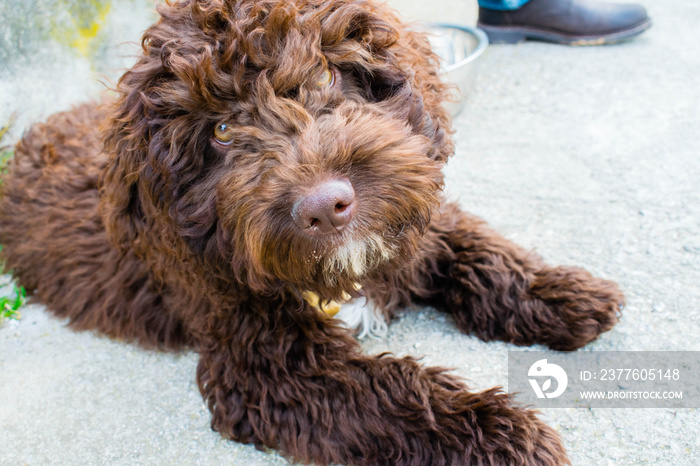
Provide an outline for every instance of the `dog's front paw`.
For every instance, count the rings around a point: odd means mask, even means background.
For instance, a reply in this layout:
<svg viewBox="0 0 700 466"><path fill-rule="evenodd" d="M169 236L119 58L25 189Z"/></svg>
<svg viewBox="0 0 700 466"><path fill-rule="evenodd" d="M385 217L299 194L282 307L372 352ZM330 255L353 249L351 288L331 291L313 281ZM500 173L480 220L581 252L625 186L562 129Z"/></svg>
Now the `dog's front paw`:
<svg viewBox="0 0 700 466"><path fill-rule="evenodd" d="M545 424L536 416L536 412L511 404L510 396L495 389L471 395L480 401L474 406L472 414L475 418L476 436L473 446L478 453L473 452L465 459L447 464L485 464L502 465L511 464L539 466L554 466L570 464L567 455L557 432Z"/></svg>
<svg viewBox="0 0 700 466"><path fill-rule="evenodd" d="M621 309L624 305L624 297L616 283L595 277L585 270L575 267L555 267L539 271L530 289L531 296L544 304L547 310L542 316L534 316L544 320L540 341L555 350L564 351L575 350L594 340L603 332L610 330L619 321Z"/></svg>

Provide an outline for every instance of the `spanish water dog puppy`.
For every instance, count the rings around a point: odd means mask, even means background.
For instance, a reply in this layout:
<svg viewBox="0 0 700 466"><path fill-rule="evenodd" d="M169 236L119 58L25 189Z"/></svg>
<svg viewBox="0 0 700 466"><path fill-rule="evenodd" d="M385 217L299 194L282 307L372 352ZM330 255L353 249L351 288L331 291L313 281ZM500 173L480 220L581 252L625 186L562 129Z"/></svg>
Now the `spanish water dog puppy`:
<svg viewBox="0 0 700 466"><path fill-rule="evenodd" d="M286 457L303 462L363 465L560 464L568 461L557 433L497 389L474 393L444 369L423 366L411 358L364 355L347 324L323 312L353 299L348 318L375 331L400 308L426 304L453 315L458 328L480 338L522 345L541 344L562 351L578 349L615 325L623 298L616 285L573 267L552 267L491 231L483 222L442 199L443 166L453 151L449 118L441 104L446 93L426 37L405 27L388 8L363 0L183 0L159 6L160 20L144 33L139 61L122 76L110 101L79 106L32 127L16 147L16 155L2 181L0 235L2 258L23 286L72 327L162 349L192 348L200 354L196 380L212 415L212 427L229 439L277 449Z"/></svg>

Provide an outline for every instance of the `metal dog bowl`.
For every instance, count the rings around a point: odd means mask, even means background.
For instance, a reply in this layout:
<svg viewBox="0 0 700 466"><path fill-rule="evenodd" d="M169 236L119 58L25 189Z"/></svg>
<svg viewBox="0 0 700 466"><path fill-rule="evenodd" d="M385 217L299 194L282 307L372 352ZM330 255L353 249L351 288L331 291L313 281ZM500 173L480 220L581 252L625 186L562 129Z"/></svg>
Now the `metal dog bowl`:
<svg viewBox="0 0 700 466"><path fill-rule="evenodd" d="M488 39L485 33L479 29L466 26L447 24L429 24L425 29L428 34L433 49L441 59L441 71L445 81L458 87L452 90L453 100L445 102L445 106L452 116L456 116L464 107L466 103L466 99L473 89L476 75L476 60L488 46Z"/></svg>

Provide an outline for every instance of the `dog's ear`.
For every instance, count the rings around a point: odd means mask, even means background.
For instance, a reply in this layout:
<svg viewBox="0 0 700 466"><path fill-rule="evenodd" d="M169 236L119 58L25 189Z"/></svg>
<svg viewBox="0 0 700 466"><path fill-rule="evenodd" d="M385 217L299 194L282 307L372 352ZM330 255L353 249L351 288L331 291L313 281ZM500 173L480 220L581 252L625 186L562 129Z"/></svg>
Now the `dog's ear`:
<svg viewBox="0 0 700 466"><path fill-rule="evenodd" d="M217 217L211 206L193 202L184 194L198 180L203 180L209 154L208 142L211 135L212 100L206 91L206 85L212 73L212 51L201 29L188 25L199 5L196 1L192 4L166 4L158 7L162 19L147 30L142 39L142 54L134 66L121 77L116 88L117 97L111 104L111 110L103 132L104 146L108 156L108 162L101 179L102 212L109 237L117 248L132 247L157 218L169 216L181 236L201 236L210 231Z"/></svg>
<svg viewBox="0 0 700 466"><path fill-rule="evenodd" d="M402 65L410 68L415 72L412 83L416 108L423 107L425 112L421 121L415 123L421 133L429 137L433 142L433 151L432 155L435 159L445 162L454 152L454 147L451 136L453 132L451 125L451 118L442 103L451 98L446 84L440 79L439 70L439 58L432 50L426 35L412 30L405 30L402 39L396 47L403 49L400 61Z"/></svg>
<svg viewBox="0 0 700 466"><path fill-rule="evenodd" d="M196 166L188 175L188 167L183 167L184 151L174 143L185 145L198 135L197 123L182 121L183 110L174 96L179 92L184 96L187 83L176 80L161 54L168 48L165 41L148 42L162 30L162 22L150 27L144 36L143 43L144 52L136 64L121 77L117 86L117 98L109 104L111 109L103 131L104 148L109 158L100 180L101 206L107 232L114 245L121 249L132 247L149 227L147 223L165 212L183 186L199 173ZM196 163L196 157L187 159Z"/></svg>
<svg viewBox="0 0 700 466"><path fill-rule="evenodd" d="M103 129L104 147L108 157L108 162L100 180L101 208L108 235L114 246L122 250L128 249L136 240L145 227L145 220L138 178L147 154L147 142L151 128L145 124L152 112L136 90L136 76L129 71L121 79L119 85L122 90L126 87L133 88L132 92L122 92L118 99L111 104L112 110Z"/></svg>
<svg viewBox="0 0 700 466"><path fill-rule="evenodd" d="M393 11L383 5L358 0L357 2L337 2L337 7L328 9L328 13L322 21L322 33L321 38L323 51L330 61L343 69L350 69L358 78L359 84L365 88L368 99L380 102L393 98L397 111L406 112L407 121L414 127L415 132L429 137L433 142L433 150L429 156L443 162L454 153L454 148L451 138L451 119L442 104L449 97L448 88L439 77L439 58L432 50L426 35L421 33L402 22Z"/></svg>
<svg viewBox="0 0 700 466"><path fill-rule="evenodd" d="M172 233L188 241L200 243L212 235L218 219L215 208L214 189L211 189L211 162L214 157L210 145L211 129L207 118L197 118L198 113L186 114L172 95L163 99L163 94L182 82L164 78L166 72L154 70L150 60L142 59L122 77L118 85L119 97L112 104L112 110L103 133L105 149L108 155L108 161L100 181L102 213L110 240L119 248L134 247L140 237L152 230L156 221L161 232L167 224L173 227Z"/></svg>

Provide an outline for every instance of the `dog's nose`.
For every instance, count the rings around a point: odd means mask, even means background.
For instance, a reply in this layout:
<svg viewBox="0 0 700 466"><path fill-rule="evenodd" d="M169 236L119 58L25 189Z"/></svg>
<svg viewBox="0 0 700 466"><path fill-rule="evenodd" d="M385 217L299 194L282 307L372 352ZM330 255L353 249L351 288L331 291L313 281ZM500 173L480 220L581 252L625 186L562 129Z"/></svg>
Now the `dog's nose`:
<svg viewBox="0 0 700 466"><path fill-rule="evenodd" d="M314 186L312 190L297 201L292 208L292 217L296 225L306 233L315 236L322 236L338 232L351 222L355 208L355 193L350 180L343 178L325 181Z"/></svg>

